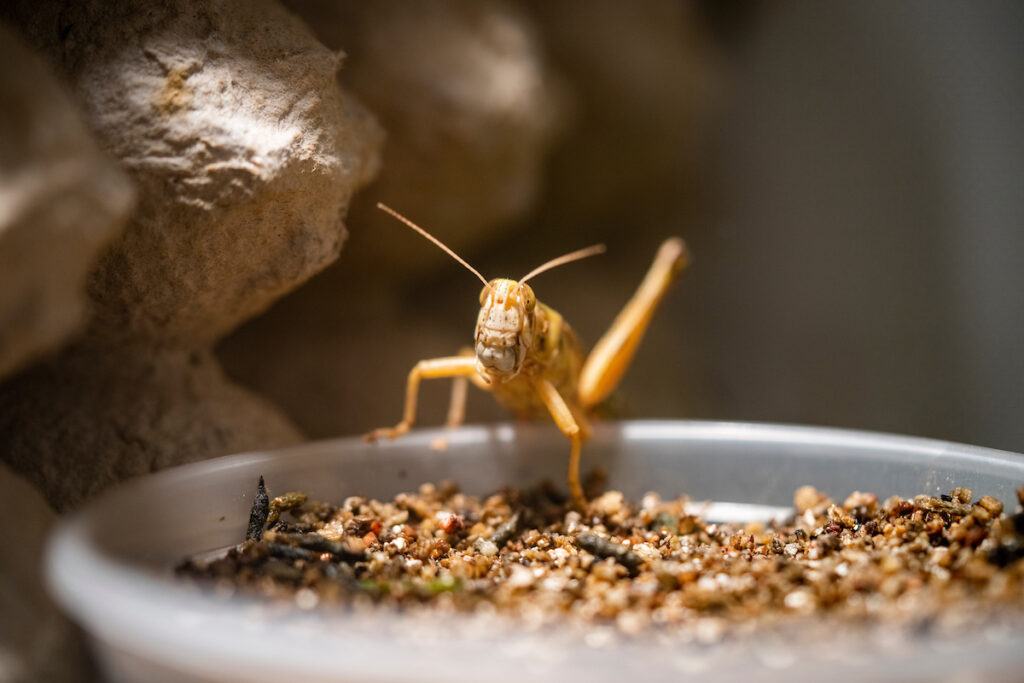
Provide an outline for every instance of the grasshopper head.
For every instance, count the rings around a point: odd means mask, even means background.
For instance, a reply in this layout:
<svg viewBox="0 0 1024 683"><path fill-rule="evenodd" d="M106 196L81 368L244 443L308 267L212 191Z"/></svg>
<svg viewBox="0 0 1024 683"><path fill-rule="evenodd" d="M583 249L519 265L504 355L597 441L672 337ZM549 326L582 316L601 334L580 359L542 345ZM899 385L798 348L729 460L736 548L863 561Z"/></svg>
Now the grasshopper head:
<svg viewBox="0 0 1024 683"><path fill-rule="evenodd" d="M501 383L510 380L518 374L533 342L534 314L537 300L531 287L514 280L499 278L490 281L479 294L481 307L475 333L475 347L478 373L489 382Z"/></svg>
<svg viewBox="0 0 1024 683"><path fill-rule="evenodd" d="M478 318L475 336L475 351L477 359L477 370L482 378L489 382L501 383L512 379L520 372L532 346L534 337L536 299L533 291L526 283L530 278L557 267L604 252L604 245L595 245L566 254L543 263L518 280L500 278L489 281L461 257L434 236L393 209L379 203L378 207L433 243L470 271L485 285L480 296L481 309Z"/></svg>

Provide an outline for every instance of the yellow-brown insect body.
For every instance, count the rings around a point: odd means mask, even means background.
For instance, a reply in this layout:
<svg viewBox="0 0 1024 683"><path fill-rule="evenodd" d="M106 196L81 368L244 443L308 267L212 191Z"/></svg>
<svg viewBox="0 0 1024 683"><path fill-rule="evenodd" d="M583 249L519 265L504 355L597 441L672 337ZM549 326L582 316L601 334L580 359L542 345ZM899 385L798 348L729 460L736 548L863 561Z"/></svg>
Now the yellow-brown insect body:
<svg viewBox="0 0 1024 683"><path fill-rule="evenodd" d="M452 428L461 424L465 416L466 386L468 380L492 394L499 402L524 418L547 413L570 443L567 481L574 504L581 508L587 504L579 476L581 446L588 433L587 414L615 389L632 359L657 306L689 260L685 244L680 238L668 238L662 245L640 286L586 358L576 337L559 313L539 302L526 282L542 272L604 252L604 245L595 245L547 261L517 280L501 278L490 281L434 236L387 206L377 205L450 255L484 283L472 352L420 361L409 371L402 420L393 427L381 427L367 434L367 439L394 438L410 431L416 419L419 386L423 379L453 378L454 382L447 424Z"/></svg>
<svg viewBox="0 0 1024 683"><path fill-rule="evenodd" d="M548 379L569 403L575 403L576 388L583 361L582 349L575 334L557 311L537 301L532 289L527 285L508 279L494 279L481 292L481 309L478 317L474 341L478 373L498 402L524 418L546 414L546 407L538 397L534 382L539 376Z"/></svg>

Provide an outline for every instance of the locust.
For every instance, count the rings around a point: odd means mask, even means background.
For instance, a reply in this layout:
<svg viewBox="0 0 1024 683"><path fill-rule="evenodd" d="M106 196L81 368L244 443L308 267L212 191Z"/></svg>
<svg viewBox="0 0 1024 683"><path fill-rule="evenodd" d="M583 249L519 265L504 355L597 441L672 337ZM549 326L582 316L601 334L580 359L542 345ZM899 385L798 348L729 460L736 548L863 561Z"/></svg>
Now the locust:
<svg viewBox="0 0 1024 683"><path fill-rule="evenodd" d="M437 238L392 208L379 203L377 207L425 237L474 274L484 285L479 296L480 311L477 318L473 347L464 348L456 355L418 361L408 374L403 416L396 426L376 429L367 434L365 440L392 439L407 433L416 421L419 387L423 379L453 378L452 396L447 423L453 429L464 421L468 381L488 393L522 419L549 416L570 443L567 483L573 503L581 509L587 504L579 474L582 445L590 433L590 420L593 410L614 391L629 366L661 300L691 260L684 240L674 236L663 242L640 286L587 356L579 339L560 313L539 301L528 281L548 270L605 252L605 245L598 244L548 260L517 280L505 278L488 279Z"/></svg>

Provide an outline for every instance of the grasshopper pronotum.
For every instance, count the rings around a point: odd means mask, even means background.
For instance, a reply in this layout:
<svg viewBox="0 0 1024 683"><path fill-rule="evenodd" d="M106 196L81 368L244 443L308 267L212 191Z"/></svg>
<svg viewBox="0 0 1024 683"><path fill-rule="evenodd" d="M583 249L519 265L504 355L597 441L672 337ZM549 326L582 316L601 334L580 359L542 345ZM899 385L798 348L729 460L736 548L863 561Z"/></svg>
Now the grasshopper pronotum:
<svg viewBox="0 0 1024 683"><path fill-rule="evenodd" d="M589 433L587 414L614 390L632 359L659 302L690 259L684 241L676 237L664 241L638 290L586 358L576 335L558 312L538 301L527 281L542 272L604 251L604 245L595 245L548 261L518 280L499 278L488 280L434 236L390 208L380 203L378 207L421 234L462 264L483 282L473 349L466 349L459 355L418 361L408 376L403 418L395 427L378 429L366 435L367 440L397 437L409 431L415 422L419 386L421 379L454 378L452 400L447 423L452 428L463 422L468 379L521 417L534 417L548 413L571 444L568 471L568 485L575 504L582 507L586 501L579 478L579 464L582 442Z"/></svg>

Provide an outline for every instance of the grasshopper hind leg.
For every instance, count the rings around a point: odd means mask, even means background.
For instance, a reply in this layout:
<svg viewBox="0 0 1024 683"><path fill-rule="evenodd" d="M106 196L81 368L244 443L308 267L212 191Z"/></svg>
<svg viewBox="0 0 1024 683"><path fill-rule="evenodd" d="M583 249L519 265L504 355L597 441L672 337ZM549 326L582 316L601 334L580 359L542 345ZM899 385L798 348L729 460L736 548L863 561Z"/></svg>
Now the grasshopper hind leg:
<svg viewBox="0 0 1024 683"><path fill-rule="evenodd" d="M593 407L609 396L619 383L629 365L657 307L668 290L689 262L689 253L683 240L671 237L662 244L644 279L634 295L617 316L608 330L593 348L583 365L578 384L578 394L581 405L586 409Z"/></svg>

